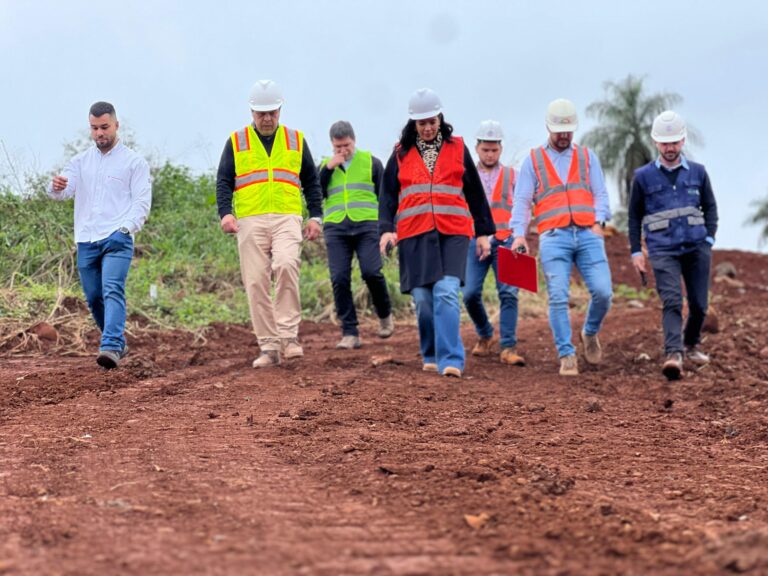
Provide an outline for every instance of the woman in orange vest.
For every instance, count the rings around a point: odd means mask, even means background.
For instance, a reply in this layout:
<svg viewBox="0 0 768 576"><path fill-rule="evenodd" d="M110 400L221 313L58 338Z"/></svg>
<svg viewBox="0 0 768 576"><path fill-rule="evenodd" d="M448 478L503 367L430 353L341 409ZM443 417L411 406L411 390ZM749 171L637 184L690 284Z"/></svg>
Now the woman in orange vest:
<svg viewBox="0 0 768 576"><path fill-rule="evenodd" d="M476 234L477 255L484 260L490 253L490 237L495 231L492 215L476 167L462 139L452 135L453 127L445 122L439 97L431 89L419 89L409 100L409 119L402 131L400 139L386 165L379 203L380 249L385 255L397 244L399 257L401 292L411 294L415 302L424 372L437 372L444 376L461 377L464 370L465 352L460 333L460 309L459 290L464 281L468 249L471 237Z"/></svg>

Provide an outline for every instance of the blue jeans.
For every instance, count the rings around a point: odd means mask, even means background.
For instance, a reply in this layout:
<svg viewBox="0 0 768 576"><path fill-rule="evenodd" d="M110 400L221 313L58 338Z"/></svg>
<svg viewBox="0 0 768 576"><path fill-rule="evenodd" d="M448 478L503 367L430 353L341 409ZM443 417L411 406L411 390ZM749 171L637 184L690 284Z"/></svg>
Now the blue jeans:
<svg viewBox="0 0 768 576"><path fill-rule="evenodd" d="M447 367L454 367L464 371L465 352L459 329L460 325L460 305L459 298L460 278L453 276L445 276L433 285L413 288L411 293L415 303L420 341L420 350L424 363L436 363L440 374Z"/></svg>
<svg viewBox="0 0 768 576"><path fill-rule="evenodd" d="M662 321L664 336L664 344L665 354L683 351L683 346L694 346L699 343L703 324L707 313L710 266L711 262L711 245L707 242L701 242L693 251L674 256L650 256L649 260L654 273L657 290L663 304ZM682 327L682 307L683 302L681 276L685 285L688 302L689 313L683 332Z"/></svg>
<svg viewBox="0 0 768 576"><path fill-rule="evenodd" d="M539 236L540 259L545 276L549 300L549 320L559 357L574 355L576 350L572 342L572 335L569 314L569 291L572 266L576 265L591 295L583 330L588 335L594 335L598 333L604 318L611 306L612 296L611 274L606 255L603 238L593 232L590 228L571 226L563 228L550 229Z"/></svg>
<svg viewBox="0 0 768 576"><path fill-rule="evenodd" d="M132 236L116 231L106 238L94 242L77 244L77 264L83 290L89 307L95 321L102 333L100 350L122 351L125 346L124 330L126 317L125 285L133 253L133 241Z"/></svg>
<svg viewBox="0 0 768 576"><path fill-rule="evenodd" d="M476 332L480 338L489 338L493 336L494 329L488 318L482 299L483 285L489 269L493 268L500 305L500 344L502 348L513 348L517 345L516 331L518 316L518 288L499 281L498 272L498 246L509 247L512 242L512 237L501 243L495 237L491 237L491 253L487 259L480 261L476 254L476 242L474 238L470 241L463 298L466 309L474 324Z"/></svg>

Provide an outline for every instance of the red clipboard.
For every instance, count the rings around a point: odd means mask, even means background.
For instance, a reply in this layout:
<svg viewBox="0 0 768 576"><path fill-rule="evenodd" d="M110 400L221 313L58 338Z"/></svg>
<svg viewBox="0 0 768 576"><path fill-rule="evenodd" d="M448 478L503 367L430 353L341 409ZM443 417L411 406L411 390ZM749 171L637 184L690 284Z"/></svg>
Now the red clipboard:
<svg viewBox="0 0 768 576"><path fill-rule="evenodd" d="M500 281L510 285L519 287L530 291L536 293L538 292L538 283L537 266L535 257L519 252L515 252L508 248L504 247L498 247L498 272Z"/></svg>

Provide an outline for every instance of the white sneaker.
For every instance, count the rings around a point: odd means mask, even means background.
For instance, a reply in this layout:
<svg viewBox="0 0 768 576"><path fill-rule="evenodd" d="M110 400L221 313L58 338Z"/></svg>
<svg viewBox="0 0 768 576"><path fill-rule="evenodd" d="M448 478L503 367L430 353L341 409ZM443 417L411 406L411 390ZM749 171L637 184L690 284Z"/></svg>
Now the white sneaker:
<svg viewBox="0 0 768 576"><path fill-rule="evenodd" d="M703 366L709 363L710 359L708 355L701 351L698 346L685 346L685 359L689 361L693 364L697 366Z"/></svg>

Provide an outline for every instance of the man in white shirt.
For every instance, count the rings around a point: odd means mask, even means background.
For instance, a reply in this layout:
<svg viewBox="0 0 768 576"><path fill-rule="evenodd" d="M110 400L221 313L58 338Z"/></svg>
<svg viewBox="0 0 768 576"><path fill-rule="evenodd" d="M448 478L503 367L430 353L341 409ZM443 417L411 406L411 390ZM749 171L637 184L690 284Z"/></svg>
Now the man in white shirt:
<svg viewBox="0 0 768 576"><path fill-rule="evenodd" d="M102 334L97 363L107 369L116 368L127 351L124 331L126 315L125 285L133 254L133 235L141 229L148 215L151 204L151 183L148 162L120 142L117 133L119 126L114 107L106 102L97 102L91 106L89 114L90 132L95 146L75 156L60 175L53 177L48 193L52 199L62 200L74 197L74 224L78 269L84 293L93 316Z"/></svg>

